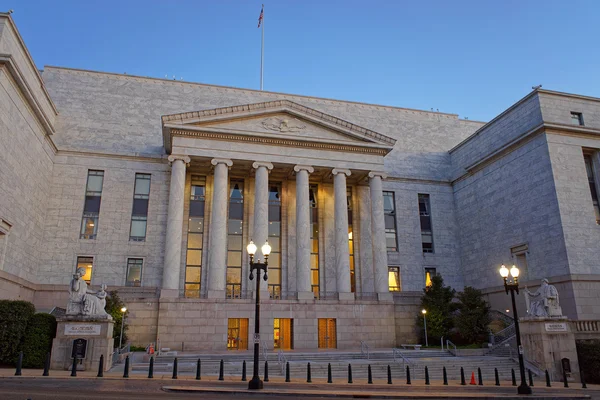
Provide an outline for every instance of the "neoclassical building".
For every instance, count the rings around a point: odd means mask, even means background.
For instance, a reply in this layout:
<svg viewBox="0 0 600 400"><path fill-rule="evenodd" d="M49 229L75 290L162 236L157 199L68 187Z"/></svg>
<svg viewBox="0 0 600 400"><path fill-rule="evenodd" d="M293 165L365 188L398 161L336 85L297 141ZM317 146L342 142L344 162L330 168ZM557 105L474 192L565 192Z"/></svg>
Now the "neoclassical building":
<svg viewBox="0 0 600 400"><path fill-rule="evenodd" d="M268 280L262 282L261 340L268 347L285 349L354 348L363 340L373 347L388 347L417 340L415 324L421 293L433 275L441 275L446 283L460 291L467 284L484 290L495 310L510 309L497 268L503 263L519 265L523 283L535 288L545 276L560 290L562 310L570 319L600 319L600 215L597 196L600 173L600 99L536 89L488 123L466 120L451 114L169 80L47 66L39 72L9 15L0 13L0 297L32 301L41 312L66 305L67 285L77 267L84 267L92 291L104 283L120 294L129 307L130 340L138 346L159 340L162 346L180 350L248 348L254 316L253 290L246 247L251 240L260 248L267 240L270 245Z"/></svg>

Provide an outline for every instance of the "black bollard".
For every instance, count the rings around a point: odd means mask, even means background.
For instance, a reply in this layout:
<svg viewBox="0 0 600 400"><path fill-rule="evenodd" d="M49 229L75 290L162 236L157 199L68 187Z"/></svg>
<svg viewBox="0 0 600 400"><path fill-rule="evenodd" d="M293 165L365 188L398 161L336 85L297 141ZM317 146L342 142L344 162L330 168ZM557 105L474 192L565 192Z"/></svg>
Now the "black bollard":
<svg viewBox="0 0 600 400"><path fill-rule="evenodd" d="M406 367L406 384L409 385L411 384L410 369L408 365Z"/></svg>
<svg viewBox="0 0 600 400"><path fill-rule="evenodd" d="M289 362L286 362L286 373L285 382L291 382L290 377L290 371Z"/></svg>
<svg viewBox="0 0 600 400"><path fill-rule="evenodd" d="M372 375L371 366L369 363L368 368L368 384L373 384Z"/></svg>
<svg viewBox="0 0 600 400"><path fill-rule="evenodd" d="M546 387L551 387L551 383L549 374L548 370L545 370L546 383Z"/></svg>
<svg viewBox="0 0 600 400"><path fill-rule="evenodd" d="M429 376L428 368L429 367L425 366L425 385L430 385L430 381Z"/></svg>
<svg viewBox="0 0 600 400"><path fill-rule="evenodd" d="M129 356L126 356L124 371L123 378L129 378L129 367L130 363Z"/></svg>
<svg viewBox="0 0 600 400"><path fill-rule="evenodd" d="M587 386L585 380L584 373L580 368L580 376L581 380L582 388L587 388Z"/></svg>
<svg viewBox="0 0 600 400"><path fill-rule="evenodd" d="M71 377L76 377L77 375L77 358L76 355L73 359L71 374ZM20 365L18 365L18 371L20 375Z"/></svg>
<svg viewBox="0 0 600 400"><path fill-rule="evenodd" d="M348 383L353 383L352 376L352 371L351 364L348 364Z"/></svg>
<svg viewBox="0 0 600 400"><path fill-rule="evenodd" d="M483 384L481 369L478 366L478 385L482 386Z"/></svg>
<svg viewBox="0 0 600 400"><path fill-rule="evenodd" d="M532 388L534 385L532 373L530 369L528 369L529 384Z"/></svg>
<svg viewBox="0 0 600 400"><path fill-rule="evenodd" d="M461 376L461 382L460 384L464 386L465 385L466 385L465 377L464 374L464 370L462 366L461 368L460 374Z"/></svg>
<svg viewBox="0 0 600 400"><path fill-rule="evenodd" d="M566 373L566 372L563 368L563 376L564 388L568 388L569 387L567 378Z"/></svg>
<svg viewBox="0 0 600 400"><path fill-rule="evenodd" d="M446 367L444 365L443 370L443 385L448 385L448 383Z"/></svg>
<svg viewBox="0 0 600 400"><path fill-rule="evenodd" d="M173 379L178 379L178 360L176 356L174 359L173 368L172 380Z"/></svg>
<svg viewBox="0 0 600 400"><path fill-rule="evenodd" d="M201 380L201 361L199 358L197 361L196 375L195 379L197 380Z"/></svg>
<svg viewBox="0 0 600 400"><path fill-rule="evenodd" d="M105 356L101 355L99 362L98 372L97 377L103 377L104 363L104 357Z"/></svg>
<svg viewBox="0 0 600 400"><path fill-rule="evenodd" d="M263 380L264 382L268 382L269 381L268 372L268 362L266 359L264 369L264 378Z"/></svg>
<svg viewBox="0 0 600 400"><path fill-rule="evenodd" d="M511 368L512 385L513 386L517 386L515 373L514 369Z"/></svg>
<svg viewBox="0 0 600 400"><path fill-rule="evenodd" d="M496 386L500 386L499 374L497 368L495 368L495 384Z"/></svg>
<svg viewBox="0 0 600 400"><path fill-rule="evenodd" d="M392 384L392 381L391 368L389 364L387 367L387 375L388 379L387 382L388 384Z"/></svg>
<svg viewBox="0 0 600 400"><path fill-rule="evenodd" d="M244 359L242 366L242 379L240 380L244 381L247 381L246 376L246 362Z"/></svg>
<svg viewBox="0 0 600 400"><path fill-rule="evenodd" d="M332 383L332 378L331 365L332 364L328 363L328 378L327 383Z"/></svg>
<svg viewBox="0 0 600 400"><path fill-rule="evenodd" d="M307 383L312 383L311 374L311 365L309 361L307 364Z"/></svg>
<svg viewBox="0 0 600 400"><path fill-rule="evenodd" d="M21 376L22 374L22 367L23 355L23 351L19 352L16 369L15 376Z"/></svg>
<svg viewBox="0 0 600 400"><path fill-rule="evenodd" d="M219 375L218 380L223 381L224 379L224 363L223 359L220 360Z"/></svg>
<svg viewBox="0 0 600 400"><path fill-rule="evenodd" d="M154 356L151 356L149 364L148 377L149 379L153 379L154 361Z"/></svg>
<svg viewBox="0 0 600 400"><path fill-rule="evenodd" d="M49 376L50 358L50 353L47 353L46 360L45 360L43 376Z"/></svg>

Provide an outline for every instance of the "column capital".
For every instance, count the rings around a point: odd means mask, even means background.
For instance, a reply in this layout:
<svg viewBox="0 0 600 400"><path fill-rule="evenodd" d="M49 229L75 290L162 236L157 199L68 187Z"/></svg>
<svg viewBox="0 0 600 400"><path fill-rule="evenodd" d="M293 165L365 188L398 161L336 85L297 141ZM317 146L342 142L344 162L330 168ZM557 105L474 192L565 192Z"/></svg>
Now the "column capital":
<svg viewBox="0 0 600 400"><path fill-rule="evenodd" d="M308 165L295 165L294 167L294 171L297 172L301 172L299 171L304 170L308 172L309 174L314 172L314 168L312 166Z"/></svg>
<svg viewBox="0 0 600 400"><path fill-rule="evenodd" d="M269 162L257 161L256 161L252 164L252 168L257 169L261 167L264 167L268 169L269 171L273 169L273 164Z"/></svg>
<svg viewBox="0 0 600 400"><path fill-rule="evenodd" d="M185 155L172 155L174 154L168 156L169 165L176 161L179 160L183 161L188 167L191 160L189 156Z"/></svg>
<svg viewBox="0 0 600 400"><path fill-rule="evenodd" d="M380 177L381 179L385 179L389 176L384 172L380 171L371 171L368 173L368 177L371 178Z"/></svg>
<svg viewBox="0 0 600 400"><path fill-rule="evenodd" d="M348 169L340 169L336 168L332 170L332 173L334 176L338 174L346 174L344 175L349 176L351 175L351 171Z"/></svg>
<svg viewBox="0 0 600 400"><path fill-rule="evenodd" d="M228 159L219 158L215 158L211 160L211 164L214 166L215 166L222 163L223 165L224 163L227 167L231 167L233 164L232 160Z"/></svg>

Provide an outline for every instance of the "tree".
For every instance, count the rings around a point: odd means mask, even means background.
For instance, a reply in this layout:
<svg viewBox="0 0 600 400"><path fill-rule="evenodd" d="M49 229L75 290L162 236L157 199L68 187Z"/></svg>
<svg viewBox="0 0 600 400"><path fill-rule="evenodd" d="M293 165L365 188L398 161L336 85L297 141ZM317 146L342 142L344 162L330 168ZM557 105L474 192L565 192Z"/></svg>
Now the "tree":
<svg viewBox="0 0 600 400"><path fill-rule="evenodd" d="M452 301L456 291L450 287L444 285L442 276L437 275L431 278L431 286L424 289L424 293L421 299L421 309L426 309L427 327L427 335L429 339L437 342L443 337L448 337L453 325L453 321L452 317L453 313L456 309L456 304ZM423 315L420 311L417 322L420 327L424 328L424 320Z"/></svg>
<svg viewBox="0 0 600 400"><path fill-rule="evenodd" d="M123 319L126 317L129 311L122 313L121 308L125 306L124 302L120 298L117 291L111 291L107 298L105 311L112 316L114 323L113 333L114 343L116 347L120 343L121 327L123 323L123 335L122 342L124 345L128 341L127 334L128 326Z"/></svg>
<svg viewBox="0 0 600 400"><path fill-rule="evenodd" d="M481 291L467 285L462 292L457 293L458 305L458 312L455 317L455 325L461 337L470 343L482 343L487 339L488 329L491 319L489 314L490 308L489 304L483 299L483 295Z"/></svg>

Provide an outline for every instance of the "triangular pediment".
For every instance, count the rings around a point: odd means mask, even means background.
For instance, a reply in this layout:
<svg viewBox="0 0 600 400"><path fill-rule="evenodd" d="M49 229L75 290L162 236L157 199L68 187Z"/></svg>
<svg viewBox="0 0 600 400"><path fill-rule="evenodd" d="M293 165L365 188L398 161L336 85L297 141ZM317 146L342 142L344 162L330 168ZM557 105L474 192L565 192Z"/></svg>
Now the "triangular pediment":
<svg viewBox="0 0 600 400"><path fill-rule="evenodd" d="M195 132L212 132L216 134L229 135L232 139L235 135L254 136L264 138L276 138L283 141L288 140L294 143L309 142L335 143L340 145L344 145L384 149L390 152L396 140L338 118L287 100L269 102L244 105L170 115L162 117L165 146L169 153L172 134L181 135L184 131Z"/></svg>

